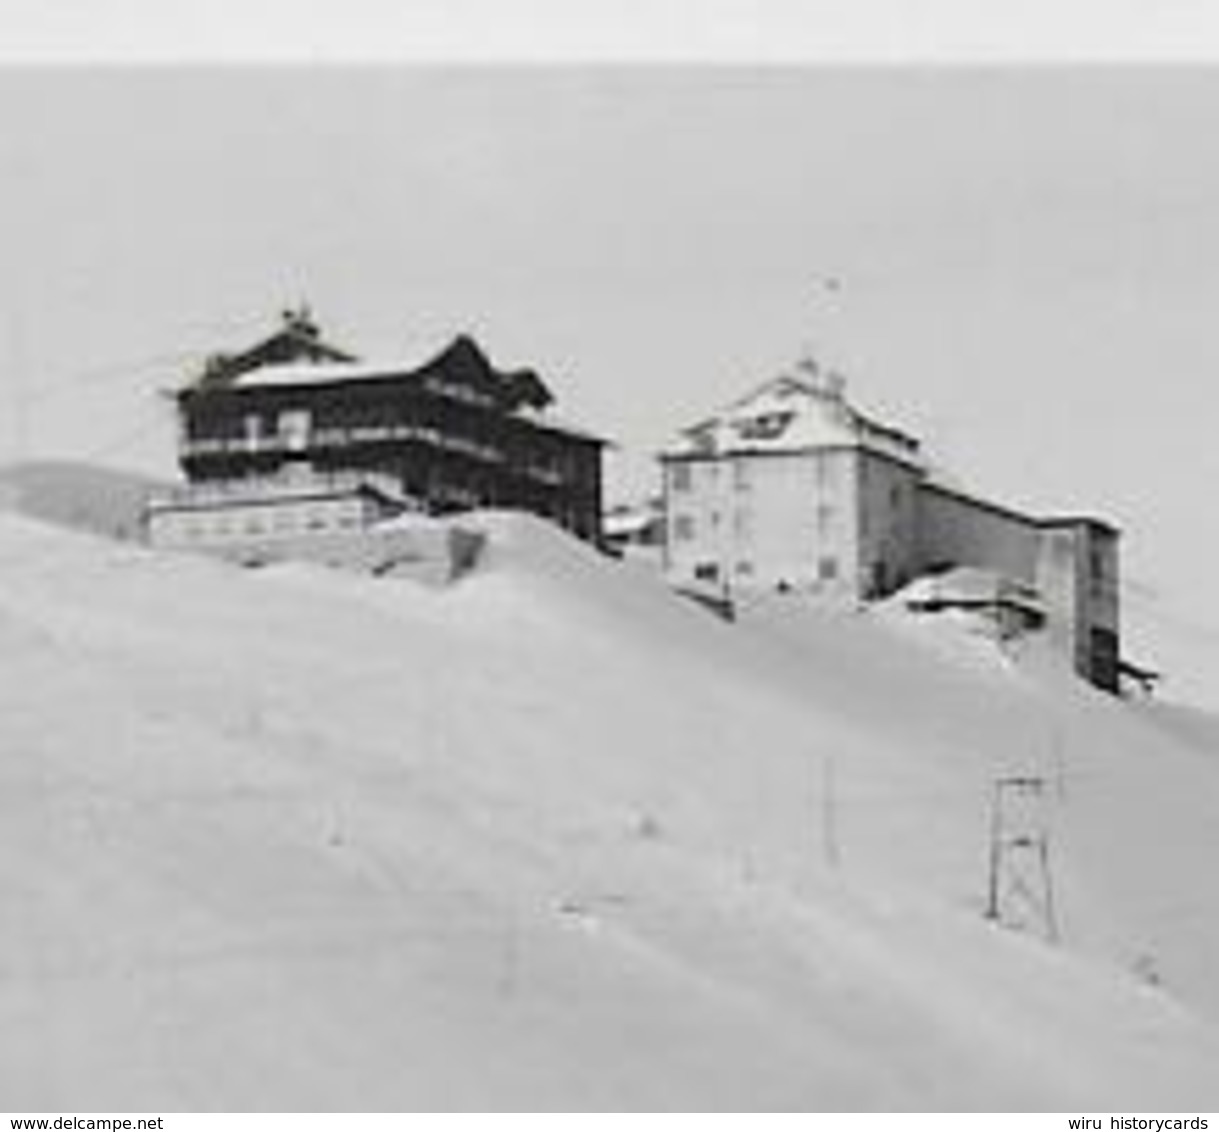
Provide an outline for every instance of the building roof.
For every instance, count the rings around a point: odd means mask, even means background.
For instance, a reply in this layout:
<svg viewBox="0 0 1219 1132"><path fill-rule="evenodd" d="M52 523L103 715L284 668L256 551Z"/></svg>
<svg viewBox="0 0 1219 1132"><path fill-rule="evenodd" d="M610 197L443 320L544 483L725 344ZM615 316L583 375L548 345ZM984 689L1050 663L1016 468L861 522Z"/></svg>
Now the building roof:
<svg viewBox="0 0 1219 1132"><path fill-rule="evenodd" d="M1035 516L1006 505L994 502L954 483L946 482L942 477L942 473L937 469L921 481L920 486L921 491L933 492L955 499L970 506L988 511L1002 518L1023 523L1039 529L1072 528L1091 526L1115 538L1120 536L1120 529L1113 524L1096 516L1080 515L1058 515L1046 517Z"/></svg>
<svg viewBox="0 0 1219 1132"><path fill-rule="evenodd" d="M282 315L282 324L275 332L247 349L235 354L219 353L208 358L203 375L190 385L195 388L211 388L232 386L246 374L266 366L291 363L341 363L355 361L353 355L324 341L319 329L307 307L296 310L285 310Z"/></svg>
<svg viewBox="0 0 1219 1132"><path fill-rule="evenodd" d="M1120 535L1120 529L1111 521L1094 515L1080 514L1067 514L1046 517L1039 520L1039 525L1046 528L1057 527L1070 527L1089 526L1115 537Z"/></svg>
<svg viewBox="0 0 1219 1132"><path fill-rule="evenodd" d="M542 409L553 400L553 395L532 369L501 370L495 367L475 339L462 333L440 352L422 363L398 360L366 361L323 341L317 327L306 313L284 312L285 325L273 335L238 355L214 355L202 376L187 386L183 393L209 392L220 389L313 385L372 379L400 379L439 373L483 388L514 405Z"/></svg>
<svg viewBox="0 0 1219 1132"><path fill-rule="evenodd" d="M311 471L304 475L245 477L235 480L192 482L173 486L158 492L149 499L148 508L151 512L210 510L222 510L227 508L278 505L312 499L348 497L354 495L368 495L390 504L410 506L412 501L403 494L400 484L395 478L371 471L322 473Z"/></svg>
<svg viewBox="0 0 1219 1132"><path fill-rule="evenodd" d="M559 418L550 411L554 396L533 369L499 369L470 335L460 334L437 353L423 360L361 359L324 341L308 312L285 312L281 329L241 354L213 356L202 375L178 391L182 401L266 389L302 389L381 381L428 383L433 394L487 405L520 417L534 426L597 443L607 442L590 430Z"/></svg>
<svg viewBox="0 0 1219 1132"><path fill-rule="evenodd" d="M353 380L383 378L401 376L412 371L399 362L360 360L318 362L298 361L264 365L244 373L232 380L224 383L224 388L239 388L316 385L345 382ZM215 388L215 384L205 384L205 388Z"/></svg>
<svg viewBox="0 0 1219 1132"><path fill-rule="evenodd" d="M911 608L931 609L957 607L1009 606L1040 614L1045 613L1044 600L1033 587L1005 576L997 571L978 567L960 566L941 573L921 575L899 592L898 601Z"/></svg>
<svg viewBox="0 0 1219 1132"><path fill-rule="evenodd" d="M682 431L677 440L663 452L670 458L792 451L844 446L865 449L921 469L924 465L917 439L862 413L847 401L842 376L821 371L814 361L801 361L797 372L773 378L710 417Z"/></svg>

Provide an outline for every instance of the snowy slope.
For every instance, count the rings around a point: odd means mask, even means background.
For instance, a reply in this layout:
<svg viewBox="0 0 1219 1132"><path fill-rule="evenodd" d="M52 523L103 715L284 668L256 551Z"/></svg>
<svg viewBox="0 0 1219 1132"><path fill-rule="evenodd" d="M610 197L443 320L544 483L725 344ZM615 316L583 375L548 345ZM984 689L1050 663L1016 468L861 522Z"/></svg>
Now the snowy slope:
<svg viewBox="0 0 1219 1132"><path fill-rule="evenodd" d="M1170 596L1160 588L1131 579L1122 589L1123 650L1138 662L1158 672L1162 678L1162 694L1176 702L1219 712L1219 626L1210 617L1209 586L1191 594L1184 592Z"/></svg>
<svg viewBox="0 0 1219 1132"><path fill-rule="evenodd" d="M1030 663L1017 670L968 644L949 647L893 620L761 607L730 627L533 520L488 514L491 553L481 569L447 591L290 565L256 572L140 550L0 515L0 1094L9 1109L518 1109L1217 1108L1219 896L1197 883L1219 850L1219 762L1209 729L1103 699ZM980 918L989 784L999 770L1035 766L1054 776L1053 846L1065 942L1055 948Z"/></svg>
<svg viewBox="0 0 1219 1132"><path fill-rule="evenodd" d="M141 537L144 507L149 497L165 486L152 478L137 473L69 460L46 459L0 466L0 510L11 510L58 525L129 541Z"/></svg>

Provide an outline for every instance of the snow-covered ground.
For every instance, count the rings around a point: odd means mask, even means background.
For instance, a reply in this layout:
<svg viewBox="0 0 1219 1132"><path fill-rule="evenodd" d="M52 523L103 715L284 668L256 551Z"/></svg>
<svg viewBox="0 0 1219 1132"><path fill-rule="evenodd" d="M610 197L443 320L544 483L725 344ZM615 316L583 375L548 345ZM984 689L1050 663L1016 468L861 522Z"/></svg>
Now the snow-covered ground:
<svg viewBox="0 0 1219 1132"><path fill-rule="evenodd" d="M839 615L780 601L758 604L731 626L667 592L645 571L606 560L533 519L488 514L485 563L447 590L296 565L253 571L142 550L0 514L0 1098L12 1110L382 1109L1219 1109L1219 721L1165 706L1112 701L1030 656L1014 664L971 636L888 612ZM996 776L1044 775L1061 943L998 928L983 919L990 795Z"/></svg>
<svg viewBox="0 0 1219 1132"><path fill-rule="evenodd" d="M74 460L42 459L0 465L0 510L12 510L62 526L125 540L140 541L143 531L143 512L149 497L165 489L168 485L145 475Z"/></svg>

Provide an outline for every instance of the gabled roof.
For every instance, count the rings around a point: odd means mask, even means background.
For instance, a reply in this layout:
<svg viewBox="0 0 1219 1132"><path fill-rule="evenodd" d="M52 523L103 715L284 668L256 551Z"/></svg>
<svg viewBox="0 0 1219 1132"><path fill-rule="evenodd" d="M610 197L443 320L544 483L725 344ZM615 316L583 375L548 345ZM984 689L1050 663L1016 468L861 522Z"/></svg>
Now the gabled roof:
<svg viewBox="0 0 1219 1132"><path fill-rule="evenodd" d="M426 371L441 371L451 377L489 386L511 408L527 408L541 410L553 402L553 395L536 373L532 369L499 370L494 367L485 353L470 335L461 334L437 357L422 368Z"/></svg>
<svg viewBox="0 0 1219 1132"><path fill-rule="evenodd" d="M263 363L234 374L222 383L225 388L251 388L277 386L308 386L369 380L420 379L429 376L440 377L486 393L507 407L522 407L539 410L552 402L552 394L533 370L525 369L502 371L493 366L485 353L471 337L463 333L438 353L422 363L397 360L357 360L349 356L335 359L305 358ZM203 382L197 388L216 388L216 383Z"/></svg>
<svg viewBox="0 0 1219 1132"><path fill-rule="evenodd" d="M843 380L838 374L822 373L813 361L801 362L799 372L772 378L714 415L686 429L664 453L668 457L798 451L826 447L860 447L911 465L923 467L918 441L902 431L883 424L857 410L846 400Z"/></svg>
<svg viewBox="0 0 1219 1132"><path fill-rule="evenodd" d="M307 312L286 312L282 329L241 354L215 356L202 377L180 390L178 396L183 402L225 394L269 388L304 389L321 386L338 386L356 382L393 381L426 384L435 394L492 406L503 412L520 416L537 427L601 443L605 440L589 431L556 418L549 410L554 396L534 370L525 368L499 370L471 335L461 333L439 352L424 361L362 360L325 342Z"/></svg>
<svg viewBox="0 0 1219 1132"><path fill-rule="evenodd" d="M240 387L310 385L370 379L438 376L484 392L508 410L524 408L540 411L553 402L553 396L534 370L525 368L499 371L472 337L462 333L438 354L420 365L395 361L367 362L323 339L307 308L282 313L283 325L273 334L240 353L212 355L202 376L185 388L185 394Z"/></svg>
<svg viewBox="0 0 1219 1132"><path fill-rule="evenodd" d="M282 327L266 338L239 354L215 354L208 359L203 375L192 385L196 388L230 387L244 375L266 366L299 363L355 362L355 356L324 341L307 307L296 311L288 310L282 313Z"/></svg>

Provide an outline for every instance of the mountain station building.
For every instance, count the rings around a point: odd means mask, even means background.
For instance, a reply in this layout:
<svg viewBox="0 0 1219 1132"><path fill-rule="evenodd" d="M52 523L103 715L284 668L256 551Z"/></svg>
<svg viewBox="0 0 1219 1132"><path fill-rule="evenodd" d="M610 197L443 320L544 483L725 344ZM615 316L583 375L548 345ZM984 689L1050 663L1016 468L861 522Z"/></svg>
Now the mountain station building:
<svg viewBox="0 0 1219 1132"><path fill-rule="evenodd" d="M149 534L154 545L221 551L361 528L409 510L433 516L479 508L520 508L551 520L583 539L598 543L601 537L603 439L560 421L552 414L553 394L532 369L497 369L474 339L464 334L423 364L363 361L324 340L307 310L286 312L277 332L241 353L213 356L197 378L174 393L179 425L179 461L188 483L149 509Z"/></svg>
<svg viewBox="0 0 1219 1132"><path fill-rule="evenodd" d="M1118 691L1121 667L1118 589L1118 529L1093 516L1031 517L943 483L931 470L916 438L866 415L848 402L843 379L806 359L792 373L770 380L731 405L686 429L662 455L664 526L663 564L668 579L679 588L733 594L779 590L856 603L886 598L916 579L964 567L989 571L1044 612L1044 630L1055 648L1086 679L1105 690Z"/></svg>

